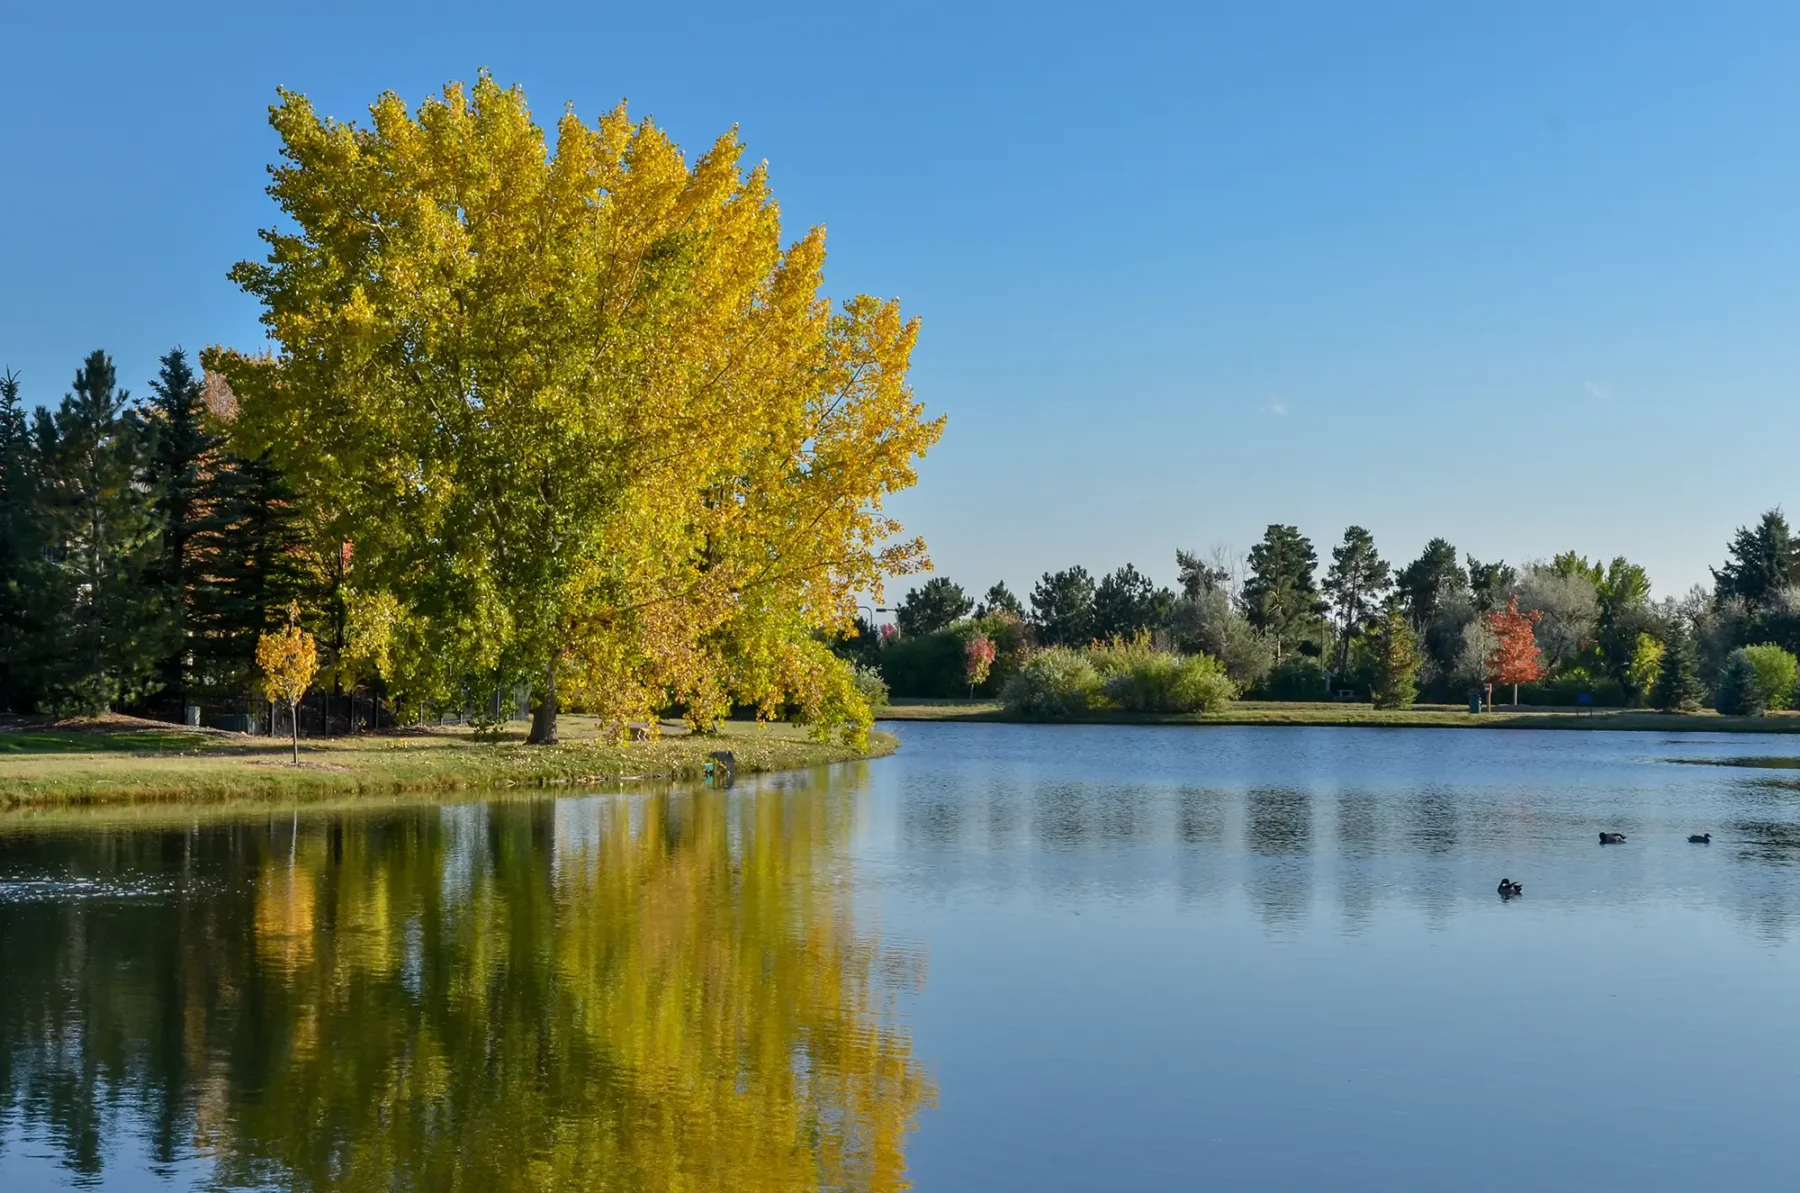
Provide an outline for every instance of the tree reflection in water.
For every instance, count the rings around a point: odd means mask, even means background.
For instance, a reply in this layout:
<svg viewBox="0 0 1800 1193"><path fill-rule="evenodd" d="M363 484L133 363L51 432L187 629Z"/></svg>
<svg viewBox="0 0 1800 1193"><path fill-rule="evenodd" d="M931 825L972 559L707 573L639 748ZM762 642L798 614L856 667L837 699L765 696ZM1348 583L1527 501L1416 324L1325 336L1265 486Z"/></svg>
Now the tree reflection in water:
<svg viewBox="0 0 1800 1193"><path fill-rule="evenodd" d="M0 873L56 876L55 895L0 904L0 1110L79 1173L102 1175L115 1131L142 1132L154 1163L171 1164L196 1150L210 1157L216 1182L315 1189L904 1189L904 1147L917 1114L933 1097L895 1002L923 982L923 958L889 949L854 922L844 859L851 791L831 788L506 802L340 817L171 830L64 833L0 840ZM107 884L152 873L176 880L173 897L121 898ZM70 899L71 879L95 880L93 897Z"/></svg>

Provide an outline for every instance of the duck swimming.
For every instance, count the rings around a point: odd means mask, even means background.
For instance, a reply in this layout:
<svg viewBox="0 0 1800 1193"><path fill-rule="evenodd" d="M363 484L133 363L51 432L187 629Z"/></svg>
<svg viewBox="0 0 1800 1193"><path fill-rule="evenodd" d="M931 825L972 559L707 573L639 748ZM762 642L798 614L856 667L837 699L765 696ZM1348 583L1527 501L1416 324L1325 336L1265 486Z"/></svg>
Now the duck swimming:
<svg viewBox="0 0 1800 1193"><path fill-rule="evenodd" d="M1522 894L1522 885L1507 878L1502 878L1496 891L1504 898L1509 898Z"/></svg>
<svg viewBox="0 0 1800 1193"><path fill-rule="evenodd" d="M1688 843L1703 844L1710 844L1711 839L1710 832L1701 834L1690 834L1688 838Z"/></svg>
<svg viewBox="0 0 1800 1193"><path fill-rule="evenodd" d="M1599 840L1601 844L1618 844L1625 843L1627 837L1623 833L1603 831L1599 833Z"/></svg>

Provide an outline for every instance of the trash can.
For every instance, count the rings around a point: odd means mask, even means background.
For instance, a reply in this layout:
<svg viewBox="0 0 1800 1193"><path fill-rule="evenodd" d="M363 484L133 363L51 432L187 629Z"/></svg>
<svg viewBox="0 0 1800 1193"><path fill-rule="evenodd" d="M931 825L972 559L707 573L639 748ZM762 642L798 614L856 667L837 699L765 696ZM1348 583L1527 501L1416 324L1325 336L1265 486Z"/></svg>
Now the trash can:
<svg viewBox="0 0 1800 1193"><path fill-rule="evenodd" d="M184 706L184 726L198 728L201 724L201 708L197 705L188 704Z"/></svg>
<svg viewBox="0 0 1800 1193"><path fill-rule="evenodd" d="M1469 692L1469 711L1473 714L1480 714L1482 710L1482 694L1479 688L1472 688Z"/></svg>

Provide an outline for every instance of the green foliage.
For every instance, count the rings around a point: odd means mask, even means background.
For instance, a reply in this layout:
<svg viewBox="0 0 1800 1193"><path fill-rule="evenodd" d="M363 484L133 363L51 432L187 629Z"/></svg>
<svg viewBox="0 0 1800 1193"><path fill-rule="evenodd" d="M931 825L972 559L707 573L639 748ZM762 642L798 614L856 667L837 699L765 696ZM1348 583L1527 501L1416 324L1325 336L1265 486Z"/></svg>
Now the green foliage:
<svg viewBox="0 0 1800 1193"><path fill-rule="evenodd" d="M1282 661L1269 675L1265 690L1269 699L1284 701L1321 701L1329 698L1326 669L1319 659L1303 655L1294 655Z"/></svg>
<svg viewBox="0 0 1800 1193"><path fill-rule="evenodd" d="M1779 646L1768 644L1760 644L1743 648L1743 653L1753 668L1756 697L1767 711L1787 709L1792 704L1797 682L1800 682L1800 664L1794 655Z"/></svg>
<svg viewBox="0 0 1800 1193"><path fill-rule="evenodd" d="M141 482L151 435L127 392L118 389L111 359L98 350L88 357L55 414L38 416L36 453L44 474L39 488L47 565L36 570L39 637L32 651L39 706L62 712L99 712L139 698L155 689L157 663L164 657L163 601L152 582L161 544L154 496Z"/></svg>
<svg viewBox="0 0 1800 1193"><path fill-rule="evenodd" d="M1293 526L1271 524L1249 555L1250 574L1243 591L1243 606L1252 625L1275 640L1277 657L1286 649L1320 636L1320 620L1326 608L1313 581L1317 558L1311 543Z"/></svg>
<svg viewBox="0 0 1800 1193"><path fill-rule="evenodd" d="M266 454L249 460L225 454L205 487L205 512L190 529L189 548L203 562L204 576L188 597L187 644L192 659L189 679L195 690L213 700L230 701L247 693L253 677L255 637L284 623L289 604L299 604L306 614L316 609L321 595L320 565L310 543L304 510L287 479Z"/></svg>
<svg viewBox="0 0 1800 1193"><path fill-rule="evenodd" d="M1520 612L1539 614L1534 636L1546 663L1553 668L1563 668L1589 657L1595 638L1599 613L1598 591L1590 573L1578 568L1559 568L1552 566L1529 570L1518 584L1517 594Z"/></svg>
<svg viewBox="0 0 1800 1193"><path fill-rule="evenodd" d="M1471 595L1477 611L1487 613L1504 606L1518 578L1516 570L1502 560L1490 563L1482 563L1469 554L1466 558Z"/></svg>
<svg viewBox="0 0 1800 1193"><path fill-rule="evenodd" d="M857 664L852 667L852 677L856 687L872 712L877 715L888 706L890 699L889 689L878 668Z"/></svg>
<svg viewBox="0 0 1800 1193"><path fill-rule="evenodd" d="M1093 639L1095 586L1088 572L1079 565L1056 573L1046 573L1034 588L1030 598L1032 608L1031 621L1039 643L1046 646L1083 646Z"/></svg>
<svg viewBox="0 0 1800 1193"><path fill-rule="evenodd" d="M1428 541L1420 557L1401 570L1396 579L1398 594L1415 625L1424 626L1434 619L1441 604L1454 597L1467 595L1468 576L1458 562L1458 552L1448 541L1440 537Z"/></svg>
<svg viewBox="0 0 1800 1193"><path fill-rule="evenodd" d="M1346 528L1342 544L1332 550L1332 564L1323 582L1323 591L1329 599L1337 624L1340 647L1338 669L1344 669L1350 640L1377 611L1382 597L1391 584L1390 567L1378 554L1371 533L1359 525Z"/></svg>
<svg viewBox="0 0 1800 1193"><path fill-rule="evenodd" d="M1739 528L1728 548L1728 560L1721 568L1713 569L1717 596L1722 597L1739 596L1753 608L1766 603L1782 589L1800 582L1800 540L1796 539L1781 510L1777 508L1767 511L1754 528Z"/></svg>
<svg viewBox="0 0 1800 1193"><path fill-rule="evenodd" d="M974 604L957 584L944 577L933 577L908 593L896 610L896 620L903 635L910 637L928 635L946 629L970 613Z"/></svg>
<svg viewBox="0 0 1800 1193"><path fill-rule="evenodd" d="M0 375L0 710L27 711L35 704L35 681L28 660L37 636L33 580L42 573L42 527L35 515L38 506L40 469L23 403L18 376L8 371Z"/></svg>
<svg viewBox="0 0 1800 1193"><path fill-rule="evenodd" d="M1225 567L1207 563L1194 554L1178 549L1176 555L1178 574L1178 583L1182 596L1189 599L1197 599L1206 594L1221 590L1231 581L1231 574Z"/></svg>
<svg viewBox="0 0 1800 1193"><path fill-rule="evenodd" d="M1651 691L1650 701L1653 706L1664 711L1680 711L1697 707L1703 690L1697 674L1697 654L1693 637L1683 621L1677 617L1670 624L1663 644L1664 648L1656 682Z"/></svg>
<svg viewBox="0 0 1800 1193"><path fill-rule="evenodd" d="M1004 582L996 582L986 593L975 611L978 618L998 614L1005 614L1020 622L1025 619L1025 609L1019 599Z"/></svg>
<svg viewBox="0 0 1800 1193"><path fill-rule="evenodd" d="M967 685L963 678L965 662L963 638L948 629L917 636L902 635L887 643L880 652L880 672L892 693L899 696L921 698L950 698L967 695Z"/></svg>
<svg viewBox="0 0 1800 1193"><path fill-rule="evenodd" d="M1152 649L1146 636L1130 643L1116 642L1093 648L1089 653L1102 677L1104 694L1109 705L1128 711L1155 713L1200 713L1217 711L1236 698L1237 690L1218 661L1204 654L1186 655Z"/></svg>
<svg viewBox="0 0 1800 1193"><path fill-rule="evenodd" d="M1634 701L1642 701L1648 698L1655 685L1659 674L1664 651L1663 643L1648 633L1641 632L1636 635L1626 670L1625 684Z"/></svg>
<svg viewBox="0 0 1800 1193"><path fill-rule="evenodd" d="M1094 706L1103 695L1101 675L1085 651L1061 646L1054 646L1032 654L1010 677L1002 690L1001 698L1009 713L1028 718L1051 718L1081 713Z"/></svg>
<svg viewBox="0 0 1800 1193"><path fill-rule="evenodd" d="M1397 607L1389 611L1370 636L1368 673L1371 697L1375 707L1387 709L1410 707L1417 696L1417 679L1422 663L1413 632L1404 611Z"/></svg>
<svg viewBox="0 0 1800 1193"><path fill-rule="evenodd" d="M206 562L199 549L200 528L208 513L210 464L219 445L207 427L201 380L193 371L184 352L178 347L162 357L148 410L151 445L145 479L151 491L161 534L160 551L146 572L145 583L155 589L165 614L164 631L166 637L158 664L158 686L181 697L192 695L197 685L190 665L199 619L196 604Z"/></svg>
<svg viewBox="0 0 1800 1193"><path fill-rule="evenodd" d="M1757 681L1756 667L1745 648L1738 648L1728 656L1721 671L1715 702L1718 712L1729 715L1760 716L1766 711L1767 707Z"/></svg>
<svg viewBox="0 0 1800 1193"><path fill-rule="evenodd" d="M1166 624L1174 597L1166 590L1160 590L1131 564L1126 564L1104 578L1096 588L1093 606L1092 636L1098 640L1117 636L1128 637L1161 628Z"/></svg>
<svg viewBox="0 0 1800 1193"><path fill-rule="evenodd" d="M879 668L882 651L879 631L873 623L859 615L850 630L832 639L832 651L839 657L857 665Z"/></svg>
<svg viewBox="0 0 1800 1193"><path fill-rule="evenodd" d="M1567 673L1520 686L1520 700L1522 704L1553 707L1579 706L1581 694L1586 693L1594 707L1624 707L1629 701L1629 695L1623 684L1609 677L1594 675L1583 668L1576 668Z"/></svg>
<svg viewBox="0 0 1800 1193"><path fill-rule="evenodd" d="M1174 604L1170 619L1171 632L1177 645L1185 652L1207 654L1219 660L1240 692L1259 689L1274 666L1275 647L1272 640L1258 632L1232 604L1228 595L1221 587L1201 588L1199 595L1182 597Z"/></svg>

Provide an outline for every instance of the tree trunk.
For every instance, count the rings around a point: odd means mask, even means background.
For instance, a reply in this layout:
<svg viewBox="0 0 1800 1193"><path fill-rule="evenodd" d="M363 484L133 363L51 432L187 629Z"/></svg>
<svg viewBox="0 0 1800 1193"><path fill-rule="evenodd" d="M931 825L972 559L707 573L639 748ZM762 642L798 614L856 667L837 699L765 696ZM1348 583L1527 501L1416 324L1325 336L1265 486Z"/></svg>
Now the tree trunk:
<svg viewBox="0 0 1800 1193"><path fill-rule="evenodd" d="M293 765L299 766L298 747L298 734L297 701L290 700L290 719Z"/></svg>
<svg viewBox="0 0 1800 1193"><path fill-rule="evenodd" d="M532 726L526 743L544 745L557 743L558 698L556 688L556 671L554 661L547 669L543 687L539 693L539 699L533 711Z"/></svg>
<svg viewBox="0 0 1800 1193"><path fill-rule="evenodd" d="M1512 686L1513 690L1512 695L1512 702L1515 708L1518 706L1518 684L1515 682Z"/></svg>

